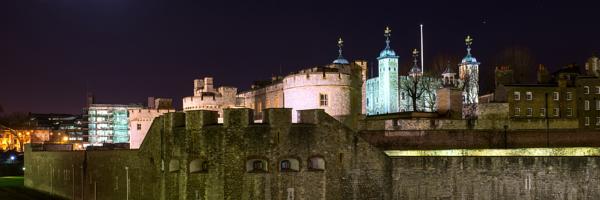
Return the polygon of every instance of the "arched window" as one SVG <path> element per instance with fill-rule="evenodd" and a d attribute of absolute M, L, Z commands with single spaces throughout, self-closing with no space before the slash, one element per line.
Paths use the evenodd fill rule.
<path fill-rule="evenodd" d="M 294 158 L 287 158 L 280 161 L 280 171 L 283 172 L 296 172 L 300 170 L 299 160 Z"/>
<path fill-rule="evenodd" d="M 208 172 L 209 164 L 209 162 L 207 161 L 203 161 L 200 159 L 196 159 L 192 161 L 191 161 L 189 165 L 190 173 L 204 173 Z"/>
<path fill-rule="evenodd" d="M 207 172 L 209 167 L 209 162 L 207 161 L 203 161 L 201 167 L 202 171 Z"/>
<path fill-rule="evenodd" d="M 311 170 L 325 170 L 325 162 L 323 158 L 319 156 L 315 156 L 308 159 L 308 169 Z"/>
<path fill-rule="evenodd" d="M 257 161 L 254 161 L 252 165 L 253 165 L 253 170 L 264 170 L 263 162 L 259 160 L 255 160 Z"/>
<path fill-rule="evenodd" d="M 169 163 L 169 172 L 175 172 L 179 171 L 180 167 L 179 169 L 179 161 L 177 160 L 171 160 Z"/>
<path fill-rule="evenodd" d="M 264 159 L 249 159 L 246 163 L 246 171 L 252 173 L 256 173 L 267 172 L 268 170 L 267 165 L 268 167 L 268 162 Z"/>
<path fill-rule="evenodd" d="M 289 160 L 283 160 L 282 162 L 281 160 L 280 166 L 281 170 L 289 170 L 291 166 L 291 164 Z"/>

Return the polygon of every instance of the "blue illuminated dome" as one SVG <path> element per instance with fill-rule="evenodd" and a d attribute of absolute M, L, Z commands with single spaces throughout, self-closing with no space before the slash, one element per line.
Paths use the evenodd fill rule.
<path fill-rule="evenodd" d="M 378 59 L 387 58 L 398 58 L 394 50 L 391 49 L 390 44 L 391 29 L 388 28 L 390 27 L 386 27 L 386 28 L 384 31 L 385 34 L 384 35 L 386 38 L 386 47 L 381 51 L 379 56 Z"/>
<path fill-rule="evenodd" d="M 343 42 L 344 42 L 341 37 L 340 37 L 338 41 L 338 58 L 333 61 L 333 64 L 349 64 L 348 59 L 347 61 L 344 57 L 343 59 L 342 52 Z"/>
<path fill-rule="evenodd" d="M 333 64 L 349 64 L 348 60 L 347 60 L 340 55 L 337 59 L 333 61 Z"/>
<path fill-rule="evenodd" d="M 462 63 L 477 63 L 477 62 L 476 58 L 471 55 L 470 52 L 462 59 Z"/>
<path fill-rule="evenodd" d="M 380 52 L 379 58 L 393 57 L 397 57 L 395 51 L 390 48 L 389 47 L 388 45 L 385 49 Z"/>

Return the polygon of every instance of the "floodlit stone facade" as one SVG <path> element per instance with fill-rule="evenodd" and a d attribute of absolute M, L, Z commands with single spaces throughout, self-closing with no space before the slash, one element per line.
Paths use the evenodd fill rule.
<path fill-rule="evenodd" d="M 238 199 L 245 200 L 266 199 L 390 199 L 389 160 L 384 153 L 358 137 L 357 133 L 336 120 L 321 110 L 305 110 L 299 112 L 299 123 L 292 123 L 291 109 L 268 109 L 264 111 L 264 123 L 254 124 L 252 118 L 252 109 L 225 109 L 223 125 L 217 122 L 217 111 L 188 111 L 184 113 L 169 113 L 154 120 L 152 126 L 139 150 L 98 150 L 63 152 L 33 151 L 29 147 L 26 153 L 26 186 L 71 199 Z"/>
<path fill-rule="evenodd" d="M 292 108 L 292 122 L 298 122 L 298 110 L 317 109 L 322 109 L 331 116 L 351 127 L 355 124 L 364 109 L 365 87 L 367 65 L 366 61 L 357 60 L 351 63 L 343 64 L 338 64 L 334 63 L 323 66 L 304 69 L 283 77 L 275 77 L 271 80 L 266 82 L 258 82 L 253 85 L 250 90 L 242 92 L 237 95 L 237 106 L 255 109 L 253 119 L 259 121 L 263 119 L 263 110 L 269 108 Z"/>
<path fill-rule="evenodd" d="M 494 199 L 558 199 L 585 198 L 594 199 L 600 196 L 596 177 L 600 164 L 598 157 L 567 156 L 563 157 L 518 156 L 510 157 L 481 156 L 472 157 L 430 156 L 396 156 L 388 150 L 435 149 L 504 149 L 536 147 L 574 147 L 587 146 L 600 152 L 600 133 L 592 131 L 575 132 L 561 118 L 550 121 L 552 131 L 548 133 L 541 131 L 547 122 L 524 122 L 501 119 L 456 120 L 419 117 L 415 119 L 381 118 L 368 118 L 360 121 L 359 132 L 351 129 L 321 110 L 299 110 L 298 123 L 292 123 L 292 109 L 265 109 L 263 123 L 254 123 L 251 109 L 224 109 L 223 124 L 218 123 L 218 111 L 194 111 L 168 113 L 155 119 L 140 148 L 136 150 L 100 148 L 83 151 L 41 151 L 27 148 L 25 159 L 25 186 L 71 199 L 240 199 L 244 200 L 265 199 L 337 199 L 342 200 L 384 199 L 443 199 L 447 198 Z"/>
<path fill-rule="evenodd" d="M 139 108 L 141 109 L 128 109 L 129 117 L 129 125 L 130 139 L 129 141 L 131 149 L 138 149 L 143 141 L 154 119 L 157 117 L 170 112 L 176 112 L 172 109 Z"/>
<path fill-rule="evenodd" d="M 194 88 L 193 92 L 194 96 L 184 97 L 183 100 L 183 111 L 198 110 L 207 110 L 218 111 L 220 117 L 223 113 L 223 109 L 235 107 L 236 101 L 237 88 L 233 87 L 222 86 L 215 89 L 213 80 L 214 81 L 212 77 L 205 77 L 202 79 L 194 79 Z"/>

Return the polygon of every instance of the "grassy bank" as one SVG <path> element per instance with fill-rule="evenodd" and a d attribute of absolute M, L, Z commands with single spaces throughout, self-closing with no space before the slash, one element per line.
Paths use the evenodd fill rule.
<path fill-rule="evenodd" d="M 7 177 L 0 177 L 0 200 L 51 200 L 49 199 L 56 200 L 61 199 L 42 192 L 24 187 L 24 178 L 21 176 L 9 176 Z"/>

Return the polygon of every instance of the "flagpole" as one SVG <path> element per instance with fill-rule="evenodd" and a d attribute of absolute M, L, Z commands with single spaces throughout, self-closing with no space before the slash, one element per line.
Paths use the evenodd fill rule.
<path fill-rule="evenodd" d="M 421 48 L 421 72 L 424 72 L 424 58 L 423 54 L 424 56 L 423 43 L 423 24 L 420 24 L 420 32 L 421 42 L 420 40 Z"/>

